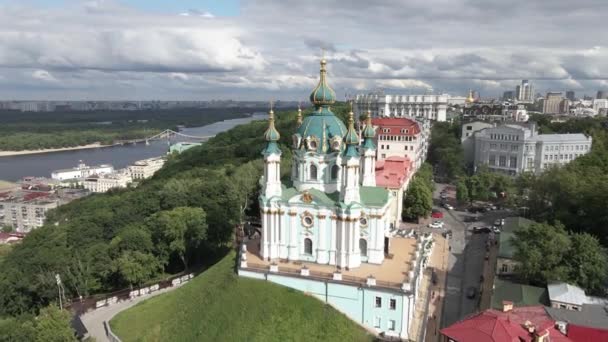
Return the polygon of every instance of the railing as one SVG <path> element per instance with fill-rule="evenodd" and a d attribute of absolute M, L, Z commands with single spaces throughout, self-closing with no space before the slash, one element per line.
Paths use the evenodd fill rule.
<path fill-rule="evenodd" d="M 323 281 L 334 281 L 334 273 L 323 272 L 319 271 L 313 271 L 309 269 L 309 275 L 305 276 L 301 274 L 301 270 L 283 267 L 279 267 L 277 272 L 271 272 L 275 274 L 282 274 L 307 279 L 315 279 Z M 368 279 L 359 277 L 346 275 L 342 274 L 341 280 L 338 281 L 342 283 L 347 283 L 358 286 L 368 286 Z M 243 269 L 265 273 L 270 273 L 270 266 L 261 264 L 251 263 L 247 262 L 247 267 L 244 267 Z M 391 289 L 402 289 L 402 283 L 375 280 L 377 281 L 375 287 L 379 287 Z"/>

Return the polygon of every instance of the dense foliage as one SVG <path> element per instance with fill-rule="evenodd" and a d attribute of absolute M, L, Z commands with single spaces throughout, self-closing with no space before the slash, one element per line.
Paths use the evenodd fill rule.
<path fill-rule="evenodd" d="M 61 310 L 57 307 L 52 305 L 41 310 L 39 315 L 35 317 L 31 315 L 25 315 L 15 318 L 0 319 L 0 342 L 64 342 L 77 341 L 75 337 L 75 333 L 70 327 L 71 314 L 65 310 Z"/>
<path fill-rule="evenodd" d="M 436 173 L 446 182 L 450 182 L 454 180 L 459 176 L 464 175 L 465 167 L 463 150 L 460 143 L 460 122 L 456 121 L 452 123 L 444 122 L 437 122 L 433 124 L 431 131 L 431 135 L 428 154 L 428 162 L 432 164 Z"/>
<path fill-rule="evenodd" d="M 431 214 L 433 205 L 433 193 L 434 185 L 432 171 L 432 167 L 426 163 L 421 166 L 414 176 L 409 185 L 403 200 L 402 218 L 405 220 L 414 221 L 418 221 L 420 217 L 427 217 Z"/>
<path fill-rule="evenodd" d="M 605 250 L 600 244 L 598 239 L 587 233 L 578 233 L 568 234 L 563 226 L 558 221 L 554 226 L 546 223 L 536 223 L 518 228 L 511 242 L 515 248 L 515 258 L 519 263 L 516 272 L 521 279 L 535 285 L 544 286 L 553 281 L 563 281 L 579 285 L 592 293 L 603 294 L 608 270 L 608 260 Z"/>
<path fill-rule="evenodd" d="M 201 146 L 172 157 L 156 175 L 136 188 L 111 191 L 104 194 L 97 194 L 73 202 L 48 213 L 46 225 L 34 231 L 8 253 L 0 265 L 0 315 L 16 315 L 26 312 L 35 312 L 40 308 L 56 301 L 55 274 L 60 274 L 64 282 L 67 297 L 85 296 L 149 282 L 168 273 L 178 272 L 191 265 L 211 262 L 220 257 L 232 238 L 234 226 L 248 214 L 255 214 L 256 194 L 262 172 L 260 152 L 264 146 L 263 133 L 267 127 L 266 121 L 255 121 L 220 134 Z M 277 127 L 281 134 L 281 147 L 284 158 L 289 158 L 291 136 L 295 129 L 295 112 L 278 114 Z M 282 166 L 283 172 L 290 172 L 285 162 Z"/>
<path fill-rule="evenodd" d="M 175 130 L 177 125 L 192 127 L 208 124 L 216 121 L 241 117 L 257 109 L 247 108 L 207 108 L 203 109 L 193 108 L 191 109 L 128 111 L 73 111 L 44 113 L 32 112 L 0 111 L 0 151 L 31 150 L 79 146 L 94 143 L 111 144 L 119 140 L 139 139 L 150 136 L 169 128 Z"/>
<path fill-rule="evenodd" d="M 113 331 L 124 341 L 299 341 L 371 341 L 372 337 L 365 330 L 331 307 L 312 297 L 282 286 L 260 280 L 241 278 L 234 274 L 235 253 L 230 253 L 220 262 L 176 291 L 152 298 L 128 310 L 119 313 L 110 323 Z"/>

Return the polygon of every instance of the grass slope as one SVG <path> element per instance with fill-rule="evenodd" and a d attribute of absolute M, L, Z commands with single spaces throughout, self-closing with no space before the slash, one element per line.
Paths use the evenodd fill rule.
<path fill-rule="evenodd" d="M 233 272 L 235 254 L 231 253 L 217 264 L 178 290 L 145 301 L 117 315 L 110 323 L 113 331 L 124 341 L 277 341 L 371 341 L 372 337 L 365 330 L 331 307 L 314 298 L 285 287 L 259 280 L 240 278 Z"/>

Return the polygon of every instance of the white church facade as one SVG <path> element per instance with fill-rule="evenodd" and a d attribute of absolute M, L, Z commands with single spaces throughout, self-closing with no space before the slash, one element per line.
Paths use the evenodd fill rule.
<path fill-rule="evenodd" d="M 281 137 L 274 124 L 274 112 L 270 111 L 269 126 L 264 135 L 267 144 L 262 153 L 264 160 L 264 173 L 259 200 L 262 224 L 261 237 L 244 242 L 241 249 L 239 275 L 267 280 L 307 292 L 332 305 L 371 331 L 409 339 L 418 286 L 433 244 L 431 236 L 418 239 L 394 237 L 392 205 L 396 199 L 389 190 L 376 186 L 375 168 L 376 148 L 374 141 L 375 133 L 369 113 L 362 133 L 363 143 L 355 129 L 352 109 L 346 126 L 329 108 L 335 101 L 335 93 L 328 85 L 326 77 L 326 62 L 322 59 L 319 83 L 309 97 L 316 109 L 305 117 L 298 113 L 297 130 L 290 140 L 293 158 L 290 181 L 281 181 L 281 152 L 278 142 Z"/>

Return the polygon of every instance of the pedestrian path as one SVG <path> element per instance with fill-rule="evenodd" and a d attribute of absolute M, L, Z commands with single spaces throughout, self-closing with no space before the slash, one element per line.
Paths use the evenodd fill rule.
<path fill-rule="evenodd" d="M 164 293 L 172 291 L 180 287 L 184 283 L 171 286 L 155 292 L 129 300 L 122 301 L 115 304 L 90 311 L 81 316 L 82 321 L 89 333 L 89 336 L 93 338 L 98 342 L 107 341 L 111 341 L 107 336 L 104 324 L 105 321 L 109 325 L 110 320 L 119 313 L 145 300 Z"/>

